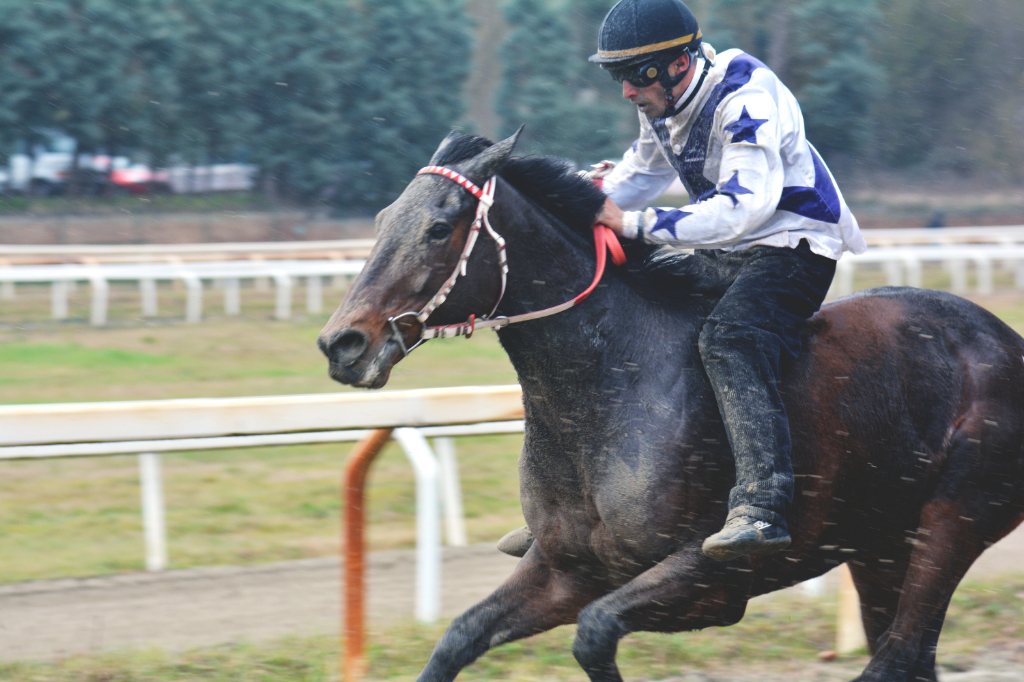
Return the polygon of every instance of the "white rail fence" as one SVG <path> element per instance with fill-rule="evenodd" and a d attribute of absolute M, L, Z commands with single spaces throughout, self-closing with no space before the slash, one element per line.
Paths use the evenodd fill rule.
<path fill-rule="evenodd" d="M 426 622 L 435 621 L 440 615 L 441 512 L 443 508 L 446 542 L 454 547 L 467 544 L 453 436 L 523 432 L 521 393 L 518 385 L 387 392 L 375 394 L 334 394 L 243 398 L 0 406 L 0 461 L 7 460 L 138 454 L 139 461 L 146 568 L 152 572 L 165 569 L 168 561 L 162 479 L 159 453 L 279 445 L 358 441 L 375 428 L 397 427 L 393 434 L 412 466 L 416 477 L 416 618 Z M 433 437 L 434 449 L 426 440 Z"/>
<path fill-rule="evenodd" d="M 140 292 L 142 317 L 155 317 L 158 313 L 157 282 L 164 281 L 181 282 L 186 288 L 186 322 L 199 322 L 202 316 L 204 281 L 216 282 L 222 287 L 225 315 L 239 315 L 241 310 L 241 281 L 248 279 L 259 281 L 265 279 L 275 282 L 275 315 L 276 319 L 288 319 L 291 315 L 293 293 L 296 280 L 304 280 L 306 288 L 306 306 L 309 313 L 320 313 L 323 308 L 323 277 L 353 277 L 361 271 L 365 260 L 346 260 L 213 261 L 183 264 L 161 263 L 83 265 L 74 264 L 12 266 L 0 267 L 0 284 L 29 283 L 49 283 L 51 287 L 51 314 L 54 319 L 65 319 L 68 315 L 68 295 L 78 282 L 88 282 L 92 288 L 90 319 L 91 325 L 100 326 L 107 324 L 111 281 L 136 282 Z M 4 297 L 13 298 L 13 291 L 8 291 Z"/>
<path fill-rule="evenodd" d="M 108 262 L 184 261 L 291 258 L 341 259 L 366 256 L 375 244 L 375 239 L 263 242 L 223 242 L 180 244 L 121 244 L 107 245 L 97 244 L 51 245 L 0 245 L 0 264 L 36 264 L 58 262 L 79 262 L 87 265 Z"/>
<path fill-rule="evenodd" d="M 1017 290 L 1024 290 L 1024 245 L 1018 244 L 990 245 L 960 244 L 956 245 L 924 245 L 889 247 L 874 247 L 859 255 L 846 253 L 838 263 L 833 289 L 836 295 L 846 295 L 853 292 L 855 270 L 869 264 L 881 265 L 887 276 L 887 283 L 892 286 L 906 285 L 913 287 L 922 287 L 923 265 L 930 263 L 942 264 L 949 272 L 951 277 L 951 292 L 959 294 L 967 293 L 968 287 L 968 263 L 973 264 L 976 272 L 977 294 L 990 294 L 994 293 L 994 271 L 997 263 L 1014 272 L 1014 285 Z"/>
<path fill-rule="evenodd" d="M 0 246 L 0 299 L 14 299 L 16 284 L 38 283 L 51 284 L 51 314 L 54 319 L 67 319 L 69 292 L 81 281 L 92 286 L 90 322 L 98 327 L 107 323 L 111 281 L 136 281 L 140 292 L 142 317 L 157 316 L 157 281 L 183 282 L 186 290 L 186 322 L 198 322 L 202 316 L 204 282 L 211 282 L 223 289 L 224 309 L 227 315 L 240 314 L 241 280 L 252 279 L 261 290 L 272 280 L 276 288 L 275 317 L 286 320 L 291 315 L 292 293 L 297 279 L 306 281 L 306 309 L 312 313 L 322 312 L 323 277 L 332 277 L 336 286 L 360 271 L 374 240 L 339 240 L 319 242 L 96 246 Z M 953 293 L 967 293 L 968 265 L 975 266 L 978 293 L 987 294 L 994 292 L 994 268 L 997 263 L 1013 271 L 1015 288 L 1024 290 L 1024 226 L 920 229 L 878 229 L 864 232 L 871 247 L 865 255 L 846 254 L 838 266 L 832 294 L 840 296 L 853 293 L 855 270 L 881 265 L 890 285 L 922 286 L 923 265 L 941 262 L 949 272 Z M 77 258 L 88 263 L 19 265 L 10 264 L 16 259 L 33 258 Z M 119 262 L 128 259 L 147 262 Z"/>

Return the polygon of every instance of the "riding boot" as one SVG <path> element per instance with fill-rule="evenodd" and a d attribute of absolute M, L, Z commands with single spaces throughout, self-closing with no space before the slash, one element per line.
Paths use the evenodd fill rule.
<path fill-rule="evenodd" d="M 699 352 L 715 395 L 735 462 L 736 480 L 729 496 L 729 510 L 724 529 L 707 540 L 705 553 L 710 557 L 725 561 L 743 554 L 770 554 L 790 544 L 785 514 L 792 502 L 794 485 L 789 424 L 779 389 L 783 363 L 796 360 L 801 348 L 801 334 L 811 316 L 819 309 L 834 276 L 835 260 L 813 253 L 805 239 L 796 248 L 759 246 L 739 251 L 698 251 L 706 266 L 723 277 L 724 285 L 720 299 L 706 321 L 699 338 Z"/>
<path fill-rule="evenodd" d="M 759 329 L 718 322 L 707 322 L 700 336 L 700 353 L 716 396 L 736 465 L 736 486 L 730 491 L 728 520 L 744 516 L 786 529 L 786 512 L 792 500 L 794 481 L 790 457 L 791 445 L 788 419 L 777 386 L 780 376 L 780 345 L 777 336 Z"/>

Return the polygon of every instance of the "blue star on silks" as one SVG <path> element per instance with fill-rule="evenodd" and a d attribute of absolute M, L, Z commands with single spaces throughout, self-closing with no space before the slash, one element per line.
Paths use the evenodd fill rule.
<path fill-rule="evenodd" d="M 655 211 L 657 216 L 657 220 L 654 226 L 649 232 L 652 236 L 656 231 L 663 230 L 668 231 L 674 239 L 679 239 L 678 235 L 675 230 L 676 225 L 678 221 L 692 214 L 679 209 L 663 210 L 655 208 Z"/>
<path fill-rule="evenodd" d="M 768 121 L 768 119 L 752 119 L 744 105 L 739 119 L 735 122 L 725 127 L 724 130 L 733 133 L 732 143 L 745 142 L 756 144 L 756 130 Z"/>
<path fill-rule="evenodd" d="M 738 179 L 738 171 L 736 171 L 730 180 L 720 188 L 717 193 L 729 196 L 732 199 L 734 207 L 738 204 L 737 195 L 744 194 L 752 194 L 754 192 L 740 185 Z"/>

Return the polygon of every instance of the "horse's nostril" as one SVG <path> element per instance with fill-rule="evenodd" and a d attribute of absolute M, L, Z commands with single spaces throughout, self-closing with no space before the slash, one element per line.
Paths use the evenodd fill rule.
<path fill-rule="evenodd" d="M 334 363 L 344 367 L 348 367 L 357 362 L 364 354 L 369 344 L 365 334 L 357 330 L 348 330 L 335 336 L 329 345 L 328 352 L 329 359 Z"/>

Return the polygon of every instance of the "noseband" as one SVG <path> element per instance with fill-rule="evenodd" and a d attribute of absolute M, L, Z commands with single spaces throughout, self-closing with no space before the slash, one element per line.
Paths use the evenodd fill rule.
<path fill-rule="evenodd" d="M 496 331 L 508 325 L 557 314 L 573 307 L 587 298 L 602 278 L 605 267 L 607 249 L 616 265 L 623 265 L 627 260 L 615 234 L 611 229 L 601 224 L 594 225 L 594 236 L 597 264 L 594 279 L 588 288 L 573 299 L 557 306 L 510 317 L 503 316 L 493 317 L 505 294 L 508 271 L 505 240 L 492 228 L 487 215 L 493 203 L 497 176 L 490 177 L 482 189 L 458 172 L 439 166 L 429 166 L 420 170 L 416 175 L 435 174 L 451 179 L 475 196 L 479 202 L 464 248 L 454 271 L 441 288 L 419 312 L 407 312 L 388 318 L 393 338 L 405 356 L 428 339 L 437 338 L 471 337 L 476 329 L 492 329 Z M 467 264 L 482 228 L 486 228 L 494 241 L 498 254 L 501 283 L 500 293 L 490 313 L 478 319 L 472 313 L 466 322 L 449 325 L 429 327 L 425 325 L 426 320 L 447 298 L 460 275 L 465 276 Z M 421 324 L 419 339 L 410 347 L 406 346 L 405 339 L 397 325 L 397 321 L 411 315 Z"/>

